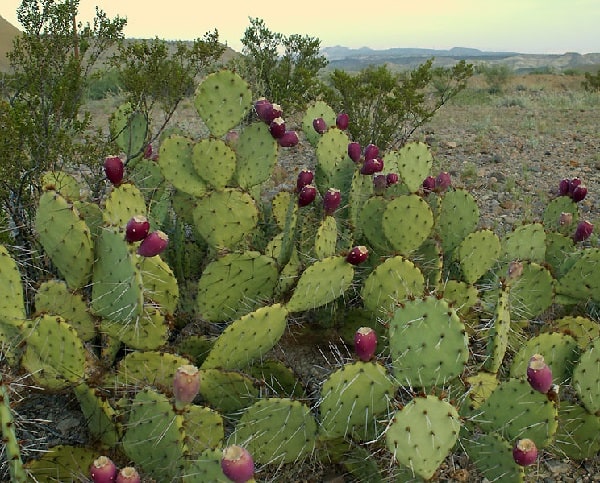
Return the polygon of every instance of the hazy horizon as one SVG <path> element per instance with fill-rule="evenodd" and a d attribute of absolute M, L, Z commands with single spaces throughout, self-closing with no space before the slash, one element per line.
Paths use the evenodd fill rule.
<path fill-rule="evenodd" d="M 433 0 L 418 3 L 401 0 L 374 0 L 367 5 L 374 11 L 371 16 L 356 13 L 354 9 L 315 0 L 305 0 L 301 8 L 291 9 L 288 4 L 263 0 L 230 0 L 218 8 L 202 7 L 192 0 L 173 0 L 148 7 L 148 2 L 140 0 L 80 0 L 78 21 L 86 22 L 93 20 L 96 4 L 111 18 L 117 15 L 128 18 L 124 36 L 131 38 L 161 38 L 167 40 L 193 40 L 217 28 L 220 41 L 238 51 L 242 50 L 240 40 L 249 24 L 249 17 L 263 19 L 269 30 L 287 35 L 298 34 L 319 38 L 323 47 L 343 46 L 353 48 L 385 49 L 398 47 L 444 49 L 455 47 L 475 48 L 484 51 L 500 51 L 545 54 L 562 54 L 566 52 L 591 53 L 600 52 L 600 35 L 597 25 L 600 14 L 600 0 L 505 0 L 482 7 L 484 0 Z M 21 0 L 2 0 L 0 15 L 20 29 L 15 13 Z M 283 8 L 275 8 L 279 3 Z"/>

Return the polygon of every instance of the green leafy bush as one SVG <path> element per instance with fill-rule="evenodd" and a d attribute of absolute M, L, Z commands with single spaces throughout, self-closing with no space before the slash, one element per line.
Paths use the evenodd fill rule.
<path fill-rule="evenodd" d="M 479 74 L 483 75 L 488 87 L 488 93 L 495 94 L 501 93 L 506 86 L 512 75 L 510 68 L 507 65 L 501 64 L 495 65 L 481 65 L 477 66 L 476 71 Z"/>
<path fill-rule="evenodd" d="M 122 82 L 120 80 L 118 72 L 116 69 L 101 69 L 92 76 L 87 87 L 86 96 L 88 100 L 100 100 L 105 99 L 110 96 L 115 96 L 119 94 L 123 88 Z"/>
<path fill-rule="evenodd" d="M 594 74 L 588 72 L 584 73 L 585 79 L 582 84 L 585 90 L 591 92 L 600 92 L 600 70 Z"/>

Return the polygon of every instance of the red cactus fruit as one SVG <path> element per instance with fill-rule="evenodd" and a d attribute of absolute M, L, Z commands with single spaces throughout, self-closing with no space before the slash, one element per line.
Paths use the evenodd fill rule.
<path fill-rule="evenodd" d="M 121 158 L 117 156 L 110 156 L 105 158 L 104 167 L 105 173 L 107 178 L 112 184 L 116 186 L 120 185 L 123 179 L 124 173 L 124 164 Z"/>
<path fill-rule="evenodd" d="M 559 183 L 558 190 L 560 196 L 565 196 L 569 195 L 570 187 L 570 180 L 566 178 L 562 179 Z"/>
<path fill-rule="evenodd" d="M 322 134 L 324 134 L 327 130 L 327 125 L 325 120 L 321 117 L 313 119 L 313 127 L 317 133 Z"/>
<path fill-rule="evenodd" d="M 375 173 L 383 171 L 384 165 L 382 158 L 369 158 L 371 159 L 366 159 L 360 171 L 361 174 L 366 175 L 371 175 Z"/>
<path fill-rule="evenodd" d="M 396 184 L 399 182 L 399 175 L 396 173 L 389 173 L 386 175 L 386 179 L 388 186 L 390 186 Z"/>
<path fill-rule="evenodd" d="M 549 391 L 552 386 L 552 372 L 549 366 L 545 363 L 544 358 L 541 354 L 535 354 L 530 358 L 526 373 L 528 382 L 533 389 L 542 393 L 545 394 Z"/>
<path fill-rule="evenodd" d="M 332 215 L 336 210 L 339 206 L 341 202 L 341 193 L 339 189 L 333 188 L 329 188 L 323 197 L 323 203 L 324 211 L 326 215 Z"/>
<path fill-rule="evenodd" d="M 199 392 L 200 384 L 200 374 L 198 369 L 196 366 L 187 364 L 179 367 L 176 372 L 173 379 L 173 385 L 176 407 L 180 409 L 191 403 Z"/>
<path fill-rule="evenodd" d="M 314 178 L 314 173 L 310 170 L 306 169 L 302 169 L 298 174 L 297 179 L 297 183 L 296 188 L 297 192 L 301 192 L 300 191 L 303 187 L 312 183 Z"/>
<path fill-rule="evenodd" d="M 119 472 L 116 478 L 115 483 L 140 483 L 141 481 L 140 475 L 134 467 L 123 467 Z"/>
<path fill-rule="evenodd" d="M 226 447 L 223 451 L 223 455 L 221 461 L 221 467 L 225 476 L 235 483 L 244 483 L 252 479 L 254 475 L 254 464 L 252 456 L 247 449 L 237 445 L 233 445 Z"/>
<path fill-rule="evenodd" d="M 90 477 L 94 483 L 105 483 L 114 482 L 117 474 L 117 468 L 114 462 L 105 456 L 100 456 L 94 460 L 90 468 Z"/>
<path fill-rule="evenodd" d="M 125 233 L 125 238 L 127 242 L 131 243 L 143 240 L 148 234 L 150 226 L 149 222 L 144 215 L 136 215 L 129 220 L 126 226 Z"/>
<path fill-rule="evenodd" d="M 365 148 L 364 152 L 364 156 L 365 160 L 376 158 L 379 156 L 379 147 L 374 144 L 368 144 Z"/>
<path fill-rule="evenodd" d="M 581 184 L 577 186 L 576 186 L 571 193 L 571 197 L 573 201 L 578 202 L 582 201 L 586 196 L 588 191 L 586 186 L 585 186 Z"/>
<path fill-rule="evenodd" d="M 143 156 L 146 159 L 151 159 L 153 154 L 153 148 L 151 143 L 149 143 L 145 146 Z"/>
<path fill-rule="evenodd" d="M 359 143 L 357 142 L 350 142 L 348 145 L 348 156 L 356 163 L 360 161 L 362 153 L 362 149 Z"/>
<path fill-rule="evenodd" d="M 581 185 L 582 182 L 580 178 L 576 177 L 569 180 L 569 196 L 572 196 L 572 194 L 574 190 L 577 186 Z"/>
<path fill-rule="evenodd" d="M 306 184 L 308 185 L 303 186 L 300 191 L 298 195 L 298 206 L 302 207 L 306 206 L 312 203 L 316 197 L 317 191 L 315 187 L 310 184 Z"/>
<path fill-rule="evenodd" d="M 346 113 L 339 113 L 336 118 L 336 126 L 341 130 L 345 130 L 348 128 L 349 124 L 349 115 Z"/>
<path fill-rule="evenodd" d="M 377 345 L 377 336 L 375 331 L 369 327 L 361 327 L 355 332 L 354 341 L 355 351 L 357 355 L 362 361 L 366 362 L 372 359 L 375 353 Z"/>
<path fill-rule="evenodd" d="M 286 126 L 285 122 L 282 117 L 278 117 L 272 120 L 269 126 L 269 130 L 273 138 L 278 139 L 284 135 L 286 131 Z"/>
<path fill-rule="evenodd" d="M 438 175 L 435 179 L 435 191 L 439 192 L 443 192 L 447 190 L 451 185 L 451 178 L 449 173 L 447 172 L 442 172 L 438 174 Z"/>
<path fill-rule="evenodd" d="M 272 120 L 278 117 L 283 117 L 283 112 L 282 108 L 279 104 L 273 103 L 272 106 L 272 110 L 271 115 L 273 116 L 271 120 Z"/>
<path fill-rule="evenodd" d="M 364 246 L 354 246 L 349 252 L 346 257 L 347 262 L 353 265 L 357 265 L 362 263 L 367 260 L 369 254 L 368 249 Z"/>
<path fill-rule="evenodd" d="M 145 237 L 138 248 L 137 253 L 141 256 L 148 257 L 152 257 L 157 255 L 164 251 L 168 244 L 169 239 L 167 235 L 163 232 L 159 230 L 156 230 Z"/>
<path fill-rule="evenodd" d="M 254 104 L 254 108 L 257 115 L 262 121 L 269 123 L 274 119 L 273 112 L 273 104 L 263 97 L 260 97 Z"/>
<path fill-rule="evenodd" d="M 424 192 L 429 193 L 435 190 L 436 181 L 435 177 L 431 176 L 427 176 L 424 180 L 422 184 Z"/>
<path fill-rule="evenodd" d="M 536 460 L 538 455 L 538 451 L 536 446 L 534 442 L 530 439 L 525 438 L 518 440 L 513 448 L 513 458 L 516 463 L 521 466 L 528 466 L 533 464 Z"/>
<path fill-rule="evenodd" d="M 583 220 L 579 222 L 574 234 L 573 238 L 575 242 L 581 242 L 589 238 L 593 231 L 593 224 L 588 221 Z"/>
<path fill-rule="evenodd" d="M 277 139 L 278 143 L 281 147 L 293 147 L 297 145 L 299 141 L 299 138 L 297 132 L 292 130 L 287 130 L 281 137 Z"/>

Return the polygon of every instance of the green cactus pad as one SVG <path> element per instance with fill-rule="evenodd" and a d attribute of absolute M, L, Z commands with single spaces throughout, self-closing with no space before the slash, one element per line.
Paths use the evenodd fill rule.
<path fill-rule="evenodd" d="M 554 280 L 548 269 L 541 265 L 531 262 L 523 262 L 523 272 L 519 278 L 511 282 L 509 300 L 511 315 L 512 319 L 530 319 L 537 316 L 550 307 L 554 299 Z"/>
<path fill-rule="evenodd" d="M 571 336 L 558 333 L 542 333 L 530 339 L 522 346 L 514 357 L 512 363 L 510 370 L 510 376 L 514 378 L 526 378 L 526 373 L 530 358 L 535 354 L 542 354 L 546 363 L 552 370 L 553 382 L 562 386 L 570 380 L 574 366 L 579 357 L 579 349 L 576 341 Z"/>
<path fill-rule="evenodd" d="M 509 441 L 513 441 L 523 438 L 528 438 L 534 441 L 538 449 L 544 448 L 552 441 L 558 425 L 557 418 L 557 411 L 554 403 L 549 400 L 546 395 L 532 389 L 526 380 L 518 379 L 510 379 L 501 383 L 492 393 L 489 397 L 479 408 L 476 419 L 480 427 L 485 431 L 496 432 Z"/>
<path fill-rule="evenodd" d="M 567 236 L 554 232 L 546 232 L 546 241 L 545 262 L 551 270 L 556 279 L 561 277 L 565 274 L 566 263 L 569 259 L 570 255 L 575 251 L 575 244 L 572 237 Z"/>
<path fill-rule="evenodd" d="M 471 233 L 461 242 L 457 249 L 457 256 L 464 279 L 467 283 L 474 283 L 486 273 L 497 262 L 501 249 L 501 245 L 500 240 L 496 234 L 490 230 L 480 230 Z"/>
<path fill-rule="evenodd" d="M 193 217 L 196 230 L 200 235 L 210 246 L 218 249 L 225 248 L 231 248 L 238 244 L 245 236 L 255 228 L 258 220 L 258 210 L 255 202 L 251 196 L 239 190 L 228 188 L 222 191 L 211 192 L 198 200 L 193 212 Z"/>
<path fill-rule="evenodd" d="M 43 191 L 55 191 L 61 194 L 66 199 L 72 202 L 80 199 L 80 186 L 78 181 L 73 176 L 61 171 L 51 171 L 43 174 L 41 182 Z"/>
<path fill-rule="evenodd" d="M 538 223 L 532 223 L 519 226 L 505 236 L 502 242 L 502 251 L 501 258 L 506 261 L 517 260 L 526 260 L 539 263 L 544 261 L 546 248 L 545 239 L 545 232 L 542 224 Z"/>
<path fill-rule="evenodd" d="M 433 158 L 428 146 L 424 143 L 420 142 L 411 142 L 402 147 L 400 150 L 386 154 L 384 160 L 385 164 L 389 162 L 397 164 L 398 169 L 398 173 L 404 184 L 408 187 L 409 191 L 414 193 L 418 191 L 422 185 L 424 179 L 429 175 L 433 162 Z"/>
<path fill-rule="evenodd" d="M 0 373 L 0 432 L 3 444 L 3 452 L 4 466 L 8 467 L 8 475 L 12 483 L 26 483 L 28 479 L 23 467 L 20 445 L 16 435 L 15 424 L 15 420 L 10 403 L 8 384 L 3 384 L 2 377 Z"/>
<path fill-rule="evenodd" d="M 35 481 L 40 481 L 48 482 L 55 481 L 59 482 L 76 481 L 80 479 L 83 472 L 87 476 L 90 467 L 98 456 L 98 452 L 92 449 L 67 445 L 58 445 L 46 450 L 39 459 L 34 459 L 24 465 L 27 471 Z"/>
<path fill-rule="evenodd" d="M 335 218 L 331 216 L 326 216 L 322 221 L 317 230 L 315 237 L 315 244 L 314 249 L 316 257 L 321 260 L 328 257 L 335 255 L 336 249 L 338 231 L 337 228 L 337 223 Z"/>
<path fill-rule="evenodd" d="M 183 421 L 183 416 L 175 414 L 172 404 L 165 396 L 146 388 L 138 392 L 132 402 L 125 427 L 125 432 L 122 442 L 123 451 L 132 462 L 144 472 L 158 481 L 170 481 L 180 475 L 182 468 L 185 451 Z"/>
<path fill-rule="evenodd" d="M 445 282 L 441 288 L 441 292 L 444 298 L 457 312 L 460 315 L 466 314 L 479 300 L 479 293 L 476 286 L 460 281 L 450 279 L 445 281 Z"/>
<path fill-rule="evenodd" d="M 163 345 L 167 342 L 169 334 L 169 324 L 164 315 L 153 304 L 144 304 L 141 314 L 134 319 L 125 323 L 106 320 L 102 320 L 100 326 L 100 332 L 109 336 L 125 344 L 132 349 L 143 350 L 153 350 Z"/>
<path fill-rule="evenodd" d="M 157 388 L 167 393 L 172 393 L 173 378 L 178 368 L 184 365 L 189 365 L 193 363 L 187 358 L 166 352 L 150 351 L 142 352 L 136 351 L 128 354 L 120 361 L 115 375 L 107 377 L 104 385 L 116 387 L 129 387 L 134 386 L 138 387 L 150 385 Z"/>
<path fill-rule="evenodd" d="M 317 429 L 317 424 L 309 408 L 304 403 L 283 398 L 269 398 L 257 401 L 243 413 L 232 436 L 233 440 L 238 444 L 246 447 L 253 456 L 255 462 L 259 464 L 280 464 L 300 461 L 314 452 Z"/>
<path fill-rule="evenodd" d="M 418 249 L 411 254 L 411 259 L 424 275 L 427 287 L 431 290 L 440 285 L 442 280 L 443 256 L 441 245 L 438 241 L 432 238 L 428 238 L 420 245 Z"/>
<path fill-rule="evenodd" d="M 560 196 L 549 201 L 543 213 L 543 222 L 544 228 L 548 231 L 555 231 L 564 235 L 568 235 L 574 232 L 576 226 L 579 220 L 579 213 L 577 203 L 567 196 Z M 561 213 L 570 213 L 572 216 L 572 220 L 570 224 L 560 224 Z"/>
<path fill-rule="evenodd" d="M 135 255 L 133 246 L 129 246 L 125 241 L 122 233 L 107 229 L 103 229 L 96 241 L 96 252 L 103 255 L 94 263 L 91 307 L 94 314 L 113 322 L 127 322 L 136 320 L 141 314 L 143 309 L 143 281 L 138 265 L 137 255 Z"/>
<path fill-rule="evenodd" d="M 196 334 L 198 335 L 187 334 L 176 342 L 174 346 L 176 352 L 190 359 L 194 365 L 199 367 L 207 357 L 213 345 L 213 341 L 208 336 Z"/>
<path fill-rule="evenodd" d="M 46 253 L 50 258 L 71 289 L 77 289 L 82 287 L 89 281 L 92 270 L 92 266 L 94 259 L 94 249 L 90 231 L 86 224 L 81 218 L 77 210 L 64 198 L 55 191 L 47 191 L 41 195 L 37 212 L 35 218 L 35 228 L 39 235 L 39 240 Z"/>
<path fill-rule="evenodd" d="M 450 404 L 433 396 L 415 398 L 394 414 L 386 432 L 386 441 L 388 449 L 397 461 L 410 469 L 413 473 L 425 479 L 431 478 L 455 444 L 461 427 L 459 416 L 455 408 Z"/>
<path fill-rule="evenodd" d="M 323 384 L 319 404 L 321 417 L 320 432 L 322 436 L 328 439 L 340 437 L 350 437 L 363 441 L 377 438 L 378 434 L 383 428 L 379 427 L 378 420 L 387 413 L 396 387 L 388 375 L 386 370 L 381 364 L 360 361 L 348 364 L 331 374 Z"/>
<path fill-rule="evenodd" d="M 106 224 L 115 226 L 119 228 L 124 229 L 127 223 L 133 216 L 146 214 L 146 208 L 145 199 L 141 191 L 135 186 L 131 184 L 125 183 L 113 188 L 105 203 L 105 208 L 103 212 L 103 218 Z"/>
<path fill-rule="evenodd" d="M 509 291 L 505 289 L 498 292 L 498 299 L 495 307 L 490 329 L 487 340 L 487 358 L 484 364 L 486 370 L 493 373 L 497 373 L 501 366 L 508 347 L 511 318 L 509 307 Z"/>
<path fill-rule="evenodd" d="M 346 133 L 338 129 L 330 129 L 319 139 L 316 147 L 317 163 L 315 170 L 315 181 L 322 196 L 329 188 L 334 187 L 338 189 L 343 193 L 349 193 L 356 167 L 355 163 L 348 157 L 347 150 L 349 139 Z"/>
<path fill-rule="evenodd" d="M 142 112 L 138 111 L 134 111 L 130 103 L 126 102 L 117 107 L 117 109 L 112 115 L 109 122 L 110 132 L 117 145 L 124 151 L 128 159 L 140 153 L 146 141 L 148 130 L 148 120 Z"/>
<path fill-rule="evenodd" d="M 382 228 L 386 238 L 394 250 L 405 255 L 418 248 L 430 234 L 433 226 L 433 214 L 427 204 L 420 196 L 413 194 L 399 196 L 388 203 L 383 215 L 381 228 Z"/>
<path fill-rule="evenodd" d="M 600 264 L 600 249 L 596 248 L 589 248 L 581 251 L 581 255 L 563 276 L 559 279 L 556 291 L 562 296 L 570 297 L 576 300 L 592 300 L 596 302 L 600 302 L 600 270 L 597 269 Z"/>
<path fill-rule="evenodd" d="M 447 192 L 441 199 L 439 210 L 436 219 L 437 231 L 441 239 L 442 247 L 445 253 L 451 253 L 465 238 L 465 237 L 474 231 L 479 221 L 479 209 L 473 196 L 465 190 L 461 189 Z"/>
<path fill-rule="evenodd" d="M 252 94 L 248 85 L 238 74 L 227 70 L 220 71 L 210 74 L 200 83 L 196 90 L 194 104 L 201 118 L 214 136 L 219 137 L 224 135 L 241 121 L 251 107 Z"/>
<path fill-rule="evenodd" d="M 424 290 L 424 278 L 420 270 L 410 261 L 400 256 L 396 256 L 387 259 L 374 270 L 365 280 L 361 293 L 365 308 L 376 314 L 385 313 L 393 310 L 398 303 L 404 302 L 407 298 L 421 296 Z"/>
<path fill-rule="evenodd" d="M 192 159 L 196 172 L 214 189 L 221 190 L 225 188 L 232 177 L 236 166 L 236 153 L 220 139 L 210 138 L 199 140 L 193 147 L 192 154 Z"/>
<path fill-rule="evenodd" d="M 503 438 L 495 434 L 487 434 L 483 433 L 473 437 L 461 438 L 461 443 L 464 447 L 470 459 L 482 475 L 489 481 L 500 481 L 510 483 L 520 483 L 524 481 L 524 469 L 515 463 L 512 453 L 512 445 Z"/>
<path fill-rule="evenodd" d="M 281 362 L 274 360 L 268 360 L 251 366 L 245 369 L 246 373 L 260 381 L 262 388 L 262 393 L 271 396 L 301 398 L 307 397 L 304 390 L 293 371 Z"/>
<path fill-rule="evenodd" d="M 223 451 L 219 449 L 213 450 L 206 450 L 199 454 L 194 456 L 193 459 L 186 461 L 182 479 L 182 483 L 201 483 L 205 482 L 218 483 L 229 483 L 232 481 L 224 475 L 221 466 L 222 455 Z"/>
<path fill-rule="evenodd" d="M 358 226 L 360 230 L 368 242 L 371 247 L 377 251 L 384 253 L 392 251 L 392 246 L 386 237 L 384 232 L 381 228 L 385 211 L 389 203 L 389 201 L 381 197 L 372 197 L 366 201 L 360 210 Z"/>
<path fill-rule="evenodd" d="M 4 245 L 0 245 L 0 291 L 3 295 L 0 299 L 0 345 L 6 350 L 6 354 L 10 361 L 16 355 L 13 351 L 18 345 L 21 339 L 20 327 L 26 319 L 23 288 L 21 280 L 21 276 L 16 263 Z"/>
<path fill-rule="evenodd" d="M 560 406 L 558 412 L 559 423 L 553 447 L 569 458 L 576 460 L 581 460 L 589 458 L 594 458 L 600 450 L 600 417 L 589 413 L 582 407 L 578 405 L 571 405 L 563 401 Z"/>
<path fill-rule="evenodd" d="M 272 137 L 266 124 L 261 122 L 257 122 L 245 127 L 240 134 L 236 147 L 237 156 L 237 160 L 235 177 L 240 187 L 247 189 L 259 185 L 268 180 L 277 161 L 278 146 L 276 140 Z"/>
<path fill-rule="evenodd" d="M 569 335 L 574 338 L 581 350 L 585 350 L 594 340 L 600 338 L 600 325 L 595 321 L 589 318 L 581 316 L 566 316 L 554 322 L 555 329 L 560 332 Z"/>
<path fill-rule="evenodd" d="M 494 389 L 498 386 L 499 382 L 496 375 L 486 372 L 478 372 L 477 374 L 467 377 L 465 381 L 468 385 L 469 409 L 478 409 L 484 401 L 490 396 Z"/>
<path fill-rule="evenodd" d="M 22 365 L 31 375 L 36 384 L 51 390 L 56 390 L 71 386 L 74 382 L 78 382 L 84 377 L 85 360 L 86 356 L 84 347 L 75 329 L 59 316 L 43 315 L 27 323 L 23 330 L 26 341 L 26 347 L 21 361 Z"/>
<path fill-rule="evenodd" d="M 365 220 L 368 224 L 369 218 L 362 219 L 361 214 L 363 207 L 367 201 L 371 200 L 374 190 L 373 181 L 371 177 L 362 175 L 358 170 L 354 171 L 354 172 L 348 197 L 349 213 L 349 222 L 354 226 L 355 238 L 359 238 L 362 234 L 363 224 Z"/>
<path fill-rule="evenodd" d="M 208 449 L 215 449 L 223 444 L 224 434 L 224 424 L 222 416 L 217 412 L 209 408 L 191 404 L 184 407 L 182 415 L 184 419 L 183 424 L 185 432 L 185 440 L 186 448 L 189 454 L 196 455 Z"/>
<path fill-rule="evenodd" d="M 572 383 L 584 407 L 592 414 L 600 414 L 600 355 L 600 339 L 597 339 L 589 345 L 581 357 L 573 372 Z"/>
<path fill-rule="evenodd" d="M 103 213 L 101 208 L 96 203 L 90 202 L 75 201 L 74 205 L 82 219 L 83 219 L 90 230 L 93 241 L 96 239 L 104 224 Z"/>
<path fill-rule="evenodd" d="M 468 339 L 464 326 L 454 310 L 450 308 L 444 299 L 429 296 L 422 299 L 409 300 L 396 309 L 394 315 L 389 324 L 389 343 L 394 375 L 401 384 L 407 384 L 412 387 L 430 388 L 443 385 L 448 381 L 459 376 L 465 367 L 469 355 Z"/>
<path fill-rule="evenodd" d="M 232 369 L 241 369 L 250 364 L 255 360 L 260 358 L 270 350 L 278 341 L 285 331 L 287 318 L 287 310 L 279 304 L 266 307 L 262 307 L 244 316 L 230 324 L 216 340 L 212 349 L 202 365 L 202 369 L 219 368 L 227 370 Z"/>
<path fill-rule="evenodd" d="M 317 101 L 308 107 L 302 119 L 302 129 L 308 141 L 315 147 L 322 136 L 313 128 L 313 119 L 321 117 L 325 121 L 327 126 L 331 127 L 336 125 L 336 114 L 328 104 L 322 101 Z"/>
<path fill-rule="evenodd" d="M 323 306 L 342 296 L 349 287 L 352 281 L 354 274 L 354 270 L 352 265 L 346 261 L 344 257 L 331 257 L 316 262 L 310 266 L 301 274 L 292 296 L 286 306 L 289 312 L 299 312 Z"/>
<path fill-rule="evenodd" d="M 87 304 L 79 294 L 71 292 L 63 281 L 53 280 L 42 283 L 35 295 L 35 307 L 37 313 L 47 313 L 60 316 L 75 328 L 80 338 L 84 341 L 88 341 L 96 336 L 95 320 L 88 310 Z"/>
<path fill-rule="evenodd" d="M 173 135 L 163 141 L 160 147 L 158 162 L 164 177 L 169 182 L 178 190 L 192 196 L 203 196 L 207 191 L 206 183 L 203 179 L 196 171 L 194 165 L 192 156 L 193 150 L 193 141 L 186 137 L 178 135 Z"/>
<path fill-rule="evenodd" d="M 216 260 L 207 265 L 198 284 L 198 295 L 197 300 L 198 308 L 203 318 L 212 321 L 219 321 L 231 319 L 250 312 L 261 305 L 272 296 L 278 279 L 278 271 L 274 260 L 255 251 L 248 251 L 241 253 L 231 253 Z"/>
<path fill-rule="evenodd" d="M 216 369 L 200 369 L 200 375 L 201 383 L 199 392 L 202 397 L 211 407 L 220 412 L 231 415 L 253 404 L 259 396 L 259 391 L 253 379 L 241 373 Z"/>
<path fill-rule="evenodd" d="M 93 389 L 83 382 L 73 388 L 75 394 L 79 402 L 81 409 L 86 421 L 87 427 L 93 440 L 97 441 L 109 447 L 114 447 L 120 440 L 120 436 L 118 428 L 116 424 L 116 413 L 107 400 L 100 395 L 99 391 Z"/>
<path fill-rule="evenodd" d="M 139 263 L 144 291 L 144 296 L 158 306 L 163 313 L 172 314 L 176 311 L 179 298 L 179 291 L 176 278 L 168 264 L 158 255 L 153 257 L 140 257 Z"/>
<path fill-rule="evenodd" d="M 277 225 L 281 230 L 285 229 L 288 212 L 291 205 L 294 216 L 297 216 L 298 207 L 296 199 L 293 194 L 287 191 L 280 191 L 273 197 L 272 204 L 272 213 Z"/>

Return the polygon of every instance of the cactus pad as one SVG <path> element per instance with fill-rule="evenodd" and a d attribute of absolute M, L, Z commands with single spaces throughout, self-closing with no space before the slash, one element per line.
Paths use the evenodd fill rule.
<path fill-rule="evenodd" d="M 208 449 L 214 449 L 222 445 L 224 437 L 224 425 L 222 416 L 217 412 L 209 408 L 191 404 L 185 407 L 182 414 L 184 419 L 183 423 L 186 437 L 185 442 L 187 451 L 191 454 L 196 455 Z"/>
<path fill-rule="evenodd" d="M 442 247 L 445 253 L 452 252 L 465 238 L 469 234 L 475 230 L 479 221 L 479 209 L 473 196 L 465 190 L 461 189 L 445 193 L 441 200 L 436 220 L 438 234 L 441 239 Z"/>
<path fill-rule="evenodd" d="M 590 344 L 582 355 L 578 363 L 573 372 L 572 383 L 584 407 L 592 414 L 600 414 L 600 339 L 597 339 Z"/>
<path fill-rule="evenodd" d="M 134 111 L 130 103 L 127 102 L 120 105 L 110 118 L 109 124 L 111 135 L 114 139 L 117 145 L 125 152 L 128 159 L 138 154 L 142 150 L 147 137 L 148 127 L 148 121 L 145 115 L 139 111 Z"/>
<path fill-rule="evenodd" d="M 33 481 L 76 481 L 81 478 L 82 469 L 89 469 L 93 462 L 98 456 L 97 451 L 87 448 L 65 445 L 59 445 L 48 449 L 43 454 L 39 459 L 35 459 L 25 464 L 26 469 L 33 479 Z"/>
<path fill-rule="evenodd" d="M 502 244 L 502 252 L 501 257 L 506 260 L 527 260 L 539 263 L 544 262 L 546 245 L 545 244 L 545 232 L 542 224 L 538 223 L 524 224 L 516 228 L 503 239 Z"/>
<path fill-rule="evenodd" d="M 461 438 L 461 441 L 470 459 L 481 473 L 485 477 L 487 481 L 504 481 L 514 483 L 520 483 L 524 481 L 524 472 L 523 468 L 515 463 L 512 453 L 512 445 L 503 438 L 495 434 L 484 434 L 469 438 Z"/>
<path fill-rule="evenodd" d="M 337 228 L 337 222 L 333 216 L 327 216 L 322 221 L 317 230 L 315 237 L 315 244 L 314 251 L 318 259 L 323 259 L 335 255 L 338 231 Z"/>
<path fill-rule="evenodd" d="M 564 275 L 558 280 L 557 293 L 578 300 L 586 300 L 590 299 L 597 302 L 600 302 L 600 270 L 597 269 L 600 264 L 600 249 L 596 248 L 591 248 L 582 250 L 581 255 Z"/>
<path fill-rule="evenodd" d="M 246 375 L 236 372 L 217 369 L 201 369 L 200 373 L 201 383 L 199 392 L 202 397 L 211 407 L 220 412 L 227 414 L 231 414 L 246 408 L 254 403 L 259 395 L 259 391 L 255 383 L 256 381 Z"/>
<path fill-rule="evenodd" d="M 120 341 L 133 349 L 144 350 L 153 350 L 166 343 L 169 335 L 169 326 L 167 321 L 161 311 L 152 304 L 144 304 L 141 313 L 133 320 L 123 323 L 118 321 L 102 320 L 100 326 L 100 332 Z"/>
<path fill-rule="evenodd" d="M 244 128 L 240 135 L 236 145 L 237 160 L 235 177 L 240 187 L 247 189 L 259 185 L 269 179 L 277 160 L 277 150 L 278 146 L 276 140 L 270 135 L 267 125 L 261 122 L 256 122 Z"/>
<path fill-rule="evenodd" d="M 394 414 L 386 433 L 386 440 L 388 449 L 399 462 L 410 469 L 413 473 L 425 479 L 431 478 L 455 444 L 461 427 L 459 416 L 455 408 L 450 404 L 433 396 L 428 396 L 424 398 L 419 397 L 414 399 Z"/>
<path fill-rule="evenodd" d="M 396 152 L 386 154 L 385 159 L 386 165 L 388 161 L 396 163 L 400 177 L 408 188 L 410 192 L 416 193 L 421 186 L 424 179 L 429 175 L 433 162 L 433 158 L 428 146 L 424 143 L 420 142 L 412 142 L 407 144 Z"/>
<path fill-rule="evenodd" d="M 93 439 L 96 440 L 109 447 L 114 447 L 121 438 L 115 423 L 116 419 L 116 412 L 110 405 L 106 399 L 101 397 L 99 393 L 84 383 L 82 383 L 74 387 L 74 392 L 79 402 L 81 409 L 86 421 L 88 429 Z"/>
<path fill-rule="evenodd" d="M 146 214 L 146 208 L 145 199 L 141 191 L 135 186 L 131 184 L 125 183 L 113 188 L 105 204 L 105 208 L 103 212 L 103 218 L 105 223 L 122 229 L 133 216 Z"/>
<path fill-rule="evenodd" d="M 42 189 L 45 191 L 53 190 L 61 194 L 66 199 L 73 202 L 80 199 L 80 186 L 77 180 L 72 176 L 62 171 L 51 171 L 43 174 L 41 182 L 42 184 Z"/>
<path fill-rule="evenodd" d="M 209 138 L 207 139 L 202 139 L 193 146 L 192 155 L 192 159 L 196 172 L 214 189 L 221 190 L 225 188 L 232 177 L 236 167 L 236 156 L 234 151 L 220 139 Z"/>
<path fill-rule="evenodd" d="M 389 202 L 383 214 L 382 225 L 381 227 L 388 241 L 393 249 L 398 252 L 405 255 L 419 247 L 430 234 L 433 226 L 433 214 L 427 203 L 420 196 L 413 194 L 399 196 Z"/>
<path fill-rule="evenodd" d="M 501 250 L 501 246 L 500 241 L 496 234 L 489 230 L 481 230 L 470 233 L 460 244 L 457 250 L 457 256 L 464 279 L 467 283 L 474 283 L 490 269 L 497 260 Z"/>
<path fill-rule="evenodd" d="M 575 460 L 581 460 L 595 457 L 600 449 L 600 417 L 594 414 L 591 414 L 582 407 L 578 405 L 570 405 L 563 401 L 558 411 L 559 424 L 554 444 L 554 446 L 568 457 Z"/>
<path fill-rule="evenodd" d="M 164 313 L 173 314 L 176 310 L 179 298 L 179 291 L 176 278 L 168 264 L 158 255 L 153 257 L 140 257 L 139 262 L 145 298 L 151 300 L 154 304 L 158 304 L 159 309 Z"/>
<path fill-rule="evenodd" d="M 0 245 L 0 291 L 3 295 L 0 299 L 0 346 L 6 349 L 6 355 L 12 359 L 14 355 L 12 350 L 17 347 L 21 338 L 19 329 L 26 317 L 24 299 L 23 287 L 21 281 L 21 276 L 16 263 L 4 245 Z"/>
<path fill-rule="evenodd" d="M 335 126 L 336 120 L 336 114 L 329 105 L 322 101 L 316 101 L 307 108 L 302 120 L 302 129 L 305 134 L 308 141 L 315 147 L 322 136 L 313 128 L 313 120 L 316 118 L 323 118 L 327 126 Z"/>
<path fill-rule="evenodd" d="M 178 135 L 173 135 L 164 140 L 160 147 L 160 152 L 158 161 L 164 178 L 172 184 L 176 189 L 193 196 L 203 196 L 207 191 L 206 183 L 203 179 L 196 171 L 194 165 L 192 156 L 193 150 L 193 144 L 192 140 L 186 137 Z"/>

